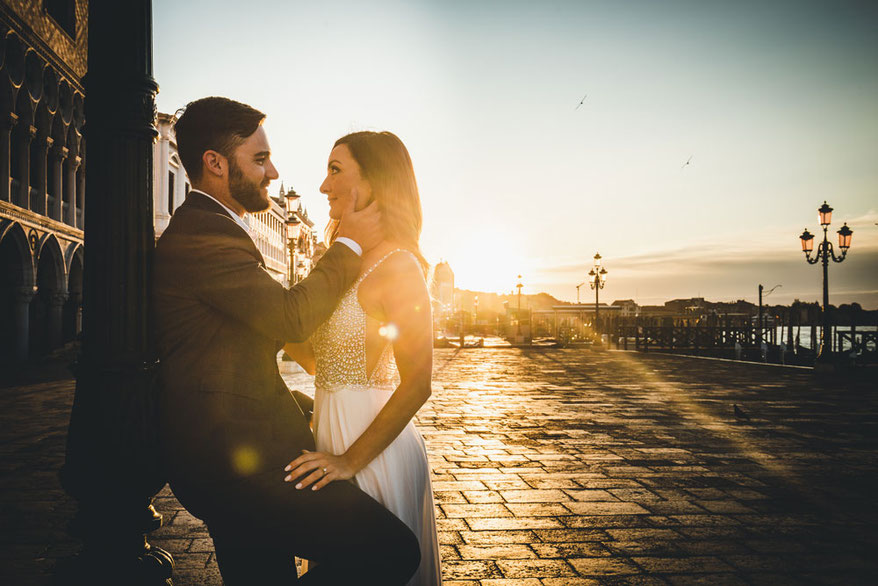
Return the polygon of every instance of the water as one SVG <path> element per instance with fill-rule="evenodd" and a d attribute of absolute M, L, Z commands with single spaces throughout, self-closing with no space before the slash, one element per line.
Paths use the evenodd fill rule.
<path fill-rule="evenodd" d="M 798 334 L 801 346 L 808 348 L 814 349 L 811 338 L 811 326 L 800 326 L 802 327 L 793 326 L 792 330 L 794 343 Z M 786 326 L 780 327 L 777 327 L 777 340 L 779 344 L 787 341 L 787 330 Z M 878 326 L 857 326 L 856 331 L 874 331 L 878 330 Z M 832 328 L 836 331 L 850 331 L 850 326 L 839 326 Z M 818 325 L 815 329 L 817 341 L 818 345 L 819 343 L 822 328 Z M 838 350 L 842 351 L 850 348 L 849 342 L 844 342 L 843 347 Z"/>

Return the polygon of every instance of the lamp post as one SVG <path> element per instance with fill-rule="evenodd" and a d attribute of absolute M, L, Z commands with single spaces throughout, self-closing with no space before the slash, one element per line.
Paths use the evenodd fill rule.
<path fill-rule="evenodd" d="M 522 275 L 518 274 L 518 279 L 519 281 L 516 286 L 518 290 L 518 299 L 517 320 L 518 324 L 517 333 L 520 338 L 521 334 L 521 290 L 523 286 L 521 281 Z"/>
<path fill-rule="evenodd" d="M 589 280 L 589 287 L 595 291 L 595 331 L 597 328 L 599 313 L 599 290 L 605 287 L 606 280 L 606 276 L 608 272 L 605 268 L 601 266 L 601 257 L 598 252 L 594 257 L 594 268 L 588 272 Z"/>
<path fill-rule="evenodd" d="M 776 289 L 783 286 L 779 284 L 775 286 L 763 295 L 764 286 L 761 284 L 758 285 L 758 312 L 757 316 L 758 320 L 757 325 L 757 344 L 761 346 L 763 339 L 764 332 L 763 307 L 763 298 L 768 296 Z"/>
<path fill-rule="evenodd" d="M 580 287 L 585 284 L 585 282 L 581 282 L 581 283 L 575 286 L 577 294 L 577 305 L 581 304 L 580 303 Z"/>
<path fill-rule="evenodd" d="M 297 282 L 296 261 L 296 251 L 297 243 L 301 221 L 295 215 L 298 208 L 297 203 L 301 196 L 295 192 L 291 187 L 284 196 L 285 198 L 287 217 L 286 221 L 287 233 L 287 242 L 289 249 L 290 260 L 289 265 L 289 285 L 292 286 Z"/>
<path fill-rule="evenodd" d="M 477 329 L 478 325 L 478 316 L 479 298 L 477 294 L 474 297 L 474 334 L 478 335 Z"/>
<path fill-rule="evenodd" d="M 831 338 L 826 337 L 829 327 L 828 306 L 829 302 L 828 285 L 828 272 L 829 260 L 839 263 L 845 259 L 847 252 L 850 247 L 853 232 L 845 223 L 842 228 L 837 231 L 839 247 L 842 255 L 836 257 L 832 244 L 828 239 L 828 228 L 831 222 L 831 216 L 833 209 L 825 202 L 818 210 L 818 218 L 824 232 L 824 239 L 818 246 L 815 256 L 811 258 L 814 237 L 806 228 L 800 237 L 802 249 L 809 264 L 815 264 L 822 261 L 823 273 L 823 316 L 820 339 L 820 347 L 817 355 L 815 367 L 831 366 Z"/>

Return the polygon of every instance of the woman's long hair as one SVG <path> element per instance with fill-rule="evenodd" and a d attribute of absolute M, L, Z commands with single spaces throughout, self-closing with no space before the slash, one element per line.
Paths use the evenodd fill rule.
<path fill-rule="evenodd" d="M 361 175 L 371 186 L 373 199 L 377 201 L 386 238 L 398 243 L 417 257 L 426 276 L 429 266 L 420 250 L 419 242 L 422 226 L 422 212 L 418 189 L 409 153 L 400 139 L 391 132 L 380 132 L 365 131 L 348 134 L 336 141 L 333 148 L 345 144 L 360 168 Z M 326 243 L 331 244 L 336 239 L 339 220 L 330 220 L 325 232 Z"/>

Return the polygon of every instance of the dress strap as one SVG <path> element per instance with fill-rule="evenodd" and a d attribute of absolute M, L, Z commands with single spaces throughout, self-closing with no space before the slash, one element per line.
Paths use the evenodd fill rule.
<path fill-rule="evenodd" d="M 361 282 L 376 268 L 392 255 L 398 252 L 408 252 L 411 254 L 408 250 L 402 248 L 398 248 L 391 251 L 386 254 L 380 259 L 372 265 L 358 278 L 356 283 L 357 285 Z"/>

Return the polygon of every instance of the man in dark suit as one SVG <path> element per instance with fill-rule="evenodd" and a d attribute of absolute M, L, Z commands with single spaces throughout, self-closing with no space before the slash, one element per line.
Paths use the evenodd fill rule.
<path fill-rule="evenodd" d="M 311 409 L 301 398 L 297 403 L 279 375 L 275 356 L 285 341 L 304 341 L 331 312 L 360 270 L 360 254 L 380 239 L 379 217 L 373 206 L 356 213 L 353 201 L 341 222 L 340 235 L 306 279 L 287 290 L 270 276 L 242 218 L 269 207 L 267 184 L 279 176 L 272 164 L 261 111 L 225 98 L 206 98 L 190 103 L 175 126 L 179 154 L 194 188 L 174 215 L 156 247 L 153 299 L 161 376 L 160 415 L 163 456 L 172 488 L 179 501 L 194 515 L 204 520 L 214 541 L 219 567 L 226 584 L 286 584 L 296 581 L 294 554 L 320 563 L 300 579 L 301 584 L 403 584 L 419 565 L 419 550 L 416 538 L 401 521 L 351 483 L 334 482 L 319 491 L 296 490 L 293 483 L 284 483 L 284 467 L 304 450 L 314 450 L 314 441 L 304 411 Z"/>

